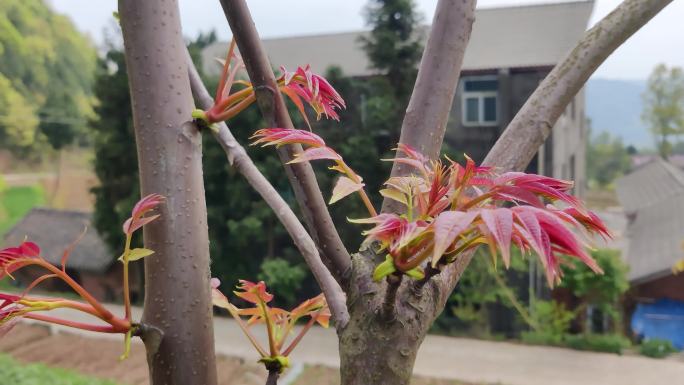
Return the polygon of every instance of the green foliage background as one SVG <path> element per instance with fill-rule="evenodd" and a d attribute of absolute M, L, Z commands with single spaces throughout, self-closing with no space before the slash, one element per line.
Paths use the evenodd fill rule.
<path fill-rule="evenodd" d="M 78 32 L 67 17 L 56 14 L 41 0 L 3 0 L 0 4 L 0 146 L 11 150 L 17 155 L 26 155 L 47 143 L 58 149 L 82 136 L 86 131 L 87 119 L 93 116 L 94 99 L 91 90 L 96 58 L 96 52 L 90 41 Z"/>

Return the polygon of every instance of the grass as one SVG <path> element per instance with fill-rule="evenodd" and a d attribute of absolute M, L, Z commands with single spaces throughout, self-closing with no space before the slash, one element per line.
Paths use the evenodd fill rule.
<path fill-rule="evenodd" d="M 19 363 L 7 355 L 0 355 L 0 378 L 3 384 L 22 385 L 117 385 L 115 382 L 104 380 L 95 379 L 80 375 L 70 371 L 46 366 L 42 364 L 23 364 Z"/>
<path fill-rule="evenodd" d="M 42 188 L 38 186 L 21 186 L 19 187 L 9 187 L 0 194 L 0 235 L 2 235 L 18 222 L 30 209 L 36 206 L 44 204 L 45 200 L 44 192 Z"/>

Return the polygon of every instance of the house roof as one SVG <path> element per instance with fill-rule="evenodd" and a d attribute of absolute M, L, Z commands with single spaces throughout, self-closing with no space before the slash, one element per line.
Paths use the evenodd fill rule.
<path fill-rule="evenodd" d="M 87 226 L 88 230 L 85 235 L 74 249 L 69 258 L 67 266 L 74 269 L 99 273 L 107 270 L 114 260 L 108 250 L 104 242 L 97 232 L 91 225 L 92 217 L 90 213 L 57 210 L 45 208 L 34 208 L 17 224 L 5 234 L 5 245 L 19 245 L 26 237 L 40 246 L 41 250 L 41 256 L 54 265 L 60 266 L 62 255 L 64 251 L 83 231 Z"/>
<path fill-rule="evenodd" d="M 475 20 L 469 45 L 466 51 L 463 66 L 463 70 L 472 70 L 553 66 L 571 49 L 586 29 L 594 4 L 593 0 L 509 7 L 476 9 Z M 368 34 L 368 30 L 343 33 L 264 39 L 265 48 L 274 66 L 283 66 L 290 70 L 307 63 L 317 72 L 323 72 L 332 65 L 340 66 L 344 73 L 350 76 L 365 76 L 377 74 L 362 49 L 359 38 Z M 218 75 L 221 69 L 214 58 L 225 58 L 228 44 L 224 42 L 217 42 L 205 48 L 202 53 L 205 73 Z"/>
<path fill-rule="evenodd" d="M 676 194 L 684 193 L 684 172 L 678 168 L 660 158 L 655 158 L 650 162 L 639 167 L 631 173 L 620 178 L 616 183 L 618 199 L 623 206 L 626 213 L 632 213 L 642 208 L 648 207 Z"/>
<path fill-rule="evenodd" d="M 626 233 L 628 243 L 624 253 L 625 259 L 630 267 L 629 280 L 636 284 L 659 278 L 670 274 L 673 265 L 684 256 L 683 241 L 684 243 L 684 172 L 661 159 L 657 159 L 620 178 L 617 182 L 618 198 L 624 207 L 629 220 Z"/>

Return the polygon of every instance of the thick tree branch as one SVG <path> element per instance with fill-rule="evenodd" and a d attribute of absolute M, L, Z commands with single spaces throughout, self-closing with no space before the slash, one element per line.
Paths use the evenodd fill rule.
<path fill-rule="evenodd" d="M 215 363 L 211 297 L 210 292 L 209 245 L 204 185 L 202 175 L 202 160 L 201 137 L 196 126 L 189 121 L 193 103 L 187 71 L 177 0 L 119 0 L 119 11 L 124 42 L 140 173 L 140 184 L 143 195 L 158 193 L 167 197 L 160 209 L 161 217 L 144 228 L 144 244 L 156 253 L 145 258 L 145 303 L 142 321 L 148 327 L 142 331 L 148 355 L 151 385 L 214 385 L 218 382 Z"/>
<path fill-rule="evenodd" d="M 546 139 L 560 116 L 570 102 L 591 75 L 605 60 L 615 50 L 673 0 L 626 0 L 592 28 L 586 32 L 582 38 L 560 63 L 555 66 L 519 111 L 486 157 L 484 164 L 501 168 L 502 171 L 523 171 L 535 154 Z M 449 293 L 454 288 L 472 258 L 472 253 L 464 253 L 457 262 L 447 267 L 444 272 L 445 288 Z"/>
<path fill-rule="evenodd" d="M 440 0 L 437 5 L 429 37 L 422 58 L 413 92 L 402 124 L 400 142 L 414 147 L 433 160 L 439 156 L 459 77 L 466 47 L 469 41 L 473 23 L 476 0 Z M 385 199 L 383 203 L 383 211 L 397 211 L 399 204 L 392 200 Z M 395 162 L 391 174 L 396 176 L 406 172 L 407 166 Z"/>
<path fill-rule="evenodd" d="M 608 56 L 668 4 L 673 0 L 626 0 L 596 25 L 585 33 L 583 37 L 561 62 L 551 71 L 515 116 L 489 153 L 484 162 L 488 165 L 500 167 L 504 170 L 524 170 L 550 133 L 552 128 L 571 100 L 584 85 L 587 80 Z"/>
<path fill-rule="evenodd" d="M 310 164 L 306 162 L 288 165 L 286 163 L 293 159 L 294 155 L 302 151 L 301 145 L 289 145 L 278 148 L 278 154 L 283 163 L 309 229 L 326 263 L 338 281 L 344 286 L 349 274 L 351 259 L 333 223 Z M 272 127 L 294 128 L 283 98 L 277 86 L 275 76 L 246 4 L 245 0 L 221 0 L 221 4 L 232 31 L 247 71 L 256 91 L 257 102 L 268 125 Z"/>
<path fill-rule="evenodd" d="M 261 196 L 272 209 L 291 237 L 307 263 L 324 294 L 331 310 L 337 328 L 344 327 L 349 317 L 346 305 L 346 297 L 340 286 L 328 269 L 323 263 L 314 242 L 295 214 L 270 183 L 258 169 L 244 149 L 234 137 L 225 123 L 216 123 L 217 131 L 211 131 L 225 152 L 229 162 Z M 186 57 L 192 91 L 200 107 L 206 110 L 212 106 L 213 100 L 204 85 L 189 55 L 186 50 Z"/>

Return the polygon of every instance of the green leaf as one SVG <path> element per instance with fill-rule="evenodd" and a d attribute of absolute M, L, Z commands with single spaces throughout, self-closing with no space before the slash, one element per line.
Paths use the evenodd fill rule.
<path fill-rule="evenodd" d="M 403 204 L 406 206 L 408 205 L 407 199 L 405 194 L 397 190 L 393 189 L 383 189 L 379 191 L 380 193 L 383 197 L 391 199 Z"/>
<path fill-rule="evenodd" d="M 418 280 L 422 279 L 426 276 L 422 268 L 418 267 L 414 268 L 405 272 L 404 273 L 410 277 Z"/>
<path fill-rule="evenodd" d="M 388 254 L 386 257 L 385 261 L 378 265 L 375 269 L 373 273 L 373 280 L 377 282 L 381 281 L 385 277 L 395 272 L 396 272 L 396 268 L 394 264 L 392 256 Z"/>
<path fill-rule="evenodd" d="M 149 249 L 143 248 L 135 248 L 131 250 L 130 251 L 128 255 L 128 261 L 135 261 L 141 259 L 154 253 L 154 251 Z M 123 255 L 118 259 L 123 262 L 124 258 L 124 255 Z"/>

